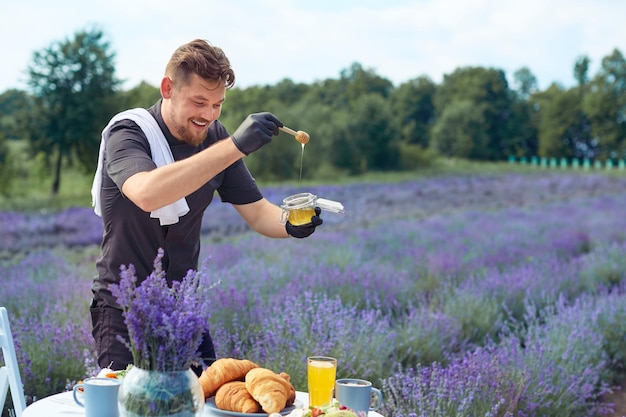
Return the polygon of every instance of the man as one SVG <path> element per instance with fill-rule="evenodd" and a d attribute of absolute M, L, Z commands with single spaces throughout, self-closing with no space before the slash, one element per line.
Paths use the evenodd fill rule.
<path fill-rule="evenodd" d="M 234 85 L 235 75 L 223 51 L 202 40 L 195 40 L 178 48 L 171 57 L 160 85 L 161 99 L 149 109 L 135 109 L 118 114 L 103 131 L 99 163 L 92 190 L 96 212 L 103 217 L 104 230 L 100 256 L 96 263 L 98 274 L 92 285 L 93 297 L 91 314 L 99 366 L 122 370 L 132 362 L 132 355 L 118 337 L 129 338 L 122 314 L 108 288 L 109 284 L 119 282 L 120 265 L 133 264 L 140 281 L 153 271 L 153 262 L 160 247 L 165 253 L 161 263 L 169 281 L 182 279 L 190 269 L 197 270 L 200 247 L 200 233 L 203 214 L 217 191 L 223 202 L 231 203 L 252 229 L 261 234 L 272 238 L 309 237 L 322 222 L 318 208 L 310 224 L 301 226 L 280 223 L 282 209 L 265 199 L 241 158 L 269 143 L 283 125 L 272 113 L 251 114 L 230 136 L 219 120 L 226 90 Z M 202 357 L 210 363 L 216 356 L 211 338 L 207 332 L 200 348 Z"/>

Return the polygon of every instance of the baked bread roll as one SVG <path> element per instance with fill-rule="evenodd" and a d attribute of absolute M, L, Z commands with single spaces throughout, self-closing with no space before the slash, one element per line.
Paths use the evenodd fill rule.
<path fill-rule="evenodd" d="M 285 407 L 290 394 L 290 388 L 291 384 L 273 371 L 265 368 L 257 368 L 249 370 L 245 377 L 245 385 L 247 390 L 257 402 L 259 402 L 263 411 L 269 414 L 278 412 Z"/>
<path fill-rule="evenodd" d="M 278 375 L 280 376 L 288 382 L 289 382 L 290 388 L 290 393 L 286 403 L 286 407 L 288 407 L 294 404 L 296 397 L 296 391 L 292 384 L 290 382 L 290 375 L 284 372 L 282 372 Z"/>
<path fill-rule="evenodd" d="M 205 369 L 199 378 L 204 393 L 205 399 L 214 395 L 223 384 L 233 381 L 243 381 L 247 373 L 252 369 L 259 366 L 253 362 L 245 359 L 223 358 L 215 360 L 212 365 Z"/>
<path fill-rule="evenodd" d="M 215 399 L 216 406 L 220 409 L 242 413 L 257 413 L 260 409 L 260 405 L 251 395 L 246 389 L 245 382 L 241 381 L 231 381 L 221 386 L 216 392 Z"/>

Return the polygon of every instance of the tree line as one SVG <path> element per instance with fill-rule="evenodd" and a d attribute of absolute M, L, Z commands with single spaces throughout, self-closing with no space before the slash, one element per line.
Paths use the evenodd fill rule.
<path fill-rule="evenodd" d="M 303 178 L 327 179 L 345 175 L 358 175 L 368 171 L 414 170 L 429 164 L 439 156 L 484 161 L 506 160 L 511 157 L 584 158 L 595 160 L 622 159 L 626 156 L 626 61 L 619 49 L 615 49 L 604 57 L 596 74 L 589 74 L 590 59 L 586 56 L 578 57 L 572 68 L 577 84 L 569 89 L 555 82 L 542 92 L 538 88 L 537 79 L 526 66 L 517 70 L 510 86 L 504 70 L 473 66 L 456 68 L 438 84 L 425 76 L 419 76 L 397 86 L 379 74 L 356 63 L 340 72 L 339 77 L 306 84 L 285 79 L 273 85 L 229 89 L 220 121 L 232 132 L 250 112 L 267 111 L 274 113 L 289 127 L 309 133 L 311 139 L 304 149 L 284 133 L 261 152 L 248 156 L 246 162 L 256 177 L 265 180 L 297 179 L 303 154 Z M 30 91 L 8 90 L 0 95 L 0 191 L 6 191 L 11 177 L 11 157 L 7 140 L 26 139 L 31 156 L 37 156 L 54 177 L 52 193 L 58 192 L 63 167 L 76 164 L 89 174 L 95 171 L 101 130 L 115 113 L 131 107 L 149 107 L 160 98 L 159 88 L 144 82 L 128 90 L 122 90 L 114 65 L 115 54 L 101 29 L 91 29 L 78 31 L 73 37 L 35 52 L 28 69 Z"/>

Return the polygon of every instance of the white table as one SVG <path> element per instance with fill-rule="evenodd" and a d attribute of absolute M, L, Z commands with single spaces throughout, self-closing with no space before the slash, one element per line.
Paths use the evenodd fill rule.
<path fill-rule="evenodd" d="M 84 409 L 76 404 L 73 398 L 73 392 L 69 391 L 43 398 L 29 405 L 23 412 L 22 417 L 41 417 L 74 416 L 84 417 L 85 413 Z M 304 407 L 308 407 L 308 393 L 296 391 L 296 399 L 300 401 Z M 205 406 L 203 410 L 203 417 L 224 417 L 220 414 L 214 413 L 210 408 Z M 368 417 L 384 417 L 376 412 L 369 412 Z"/>

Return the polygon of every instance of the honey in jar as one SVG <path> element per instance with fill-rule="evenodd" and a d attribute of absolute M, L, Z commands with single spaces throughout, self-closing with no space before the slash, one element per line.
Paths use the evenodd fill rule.
<path fill-rule="evenodd" d="M 315 210 L 316 196 L 309 193 L 298 193 L 300 194 L 295 194 L 284 199 L 281 208 L 284 210 L 281 218 L 282 223 L 289 221 L 292 225 L 297 226 L 303 225 L 311 223 L 311 219 L 315 214 Z"/>
<path fill-rule="evenodd" d="M 344 213 L 343 205 L 338 202 L 317 197 L 316 195 L 309 193 L 298 193 L 285 198 L 281 207 L 283 211 L 281 217 L 281 223 L 285 224 L 288 220 L 294 227 L 311 223 L 311 219 L 315 214 L 315 207 L 320 207 L 321 210 L 337 213 Z"/>

